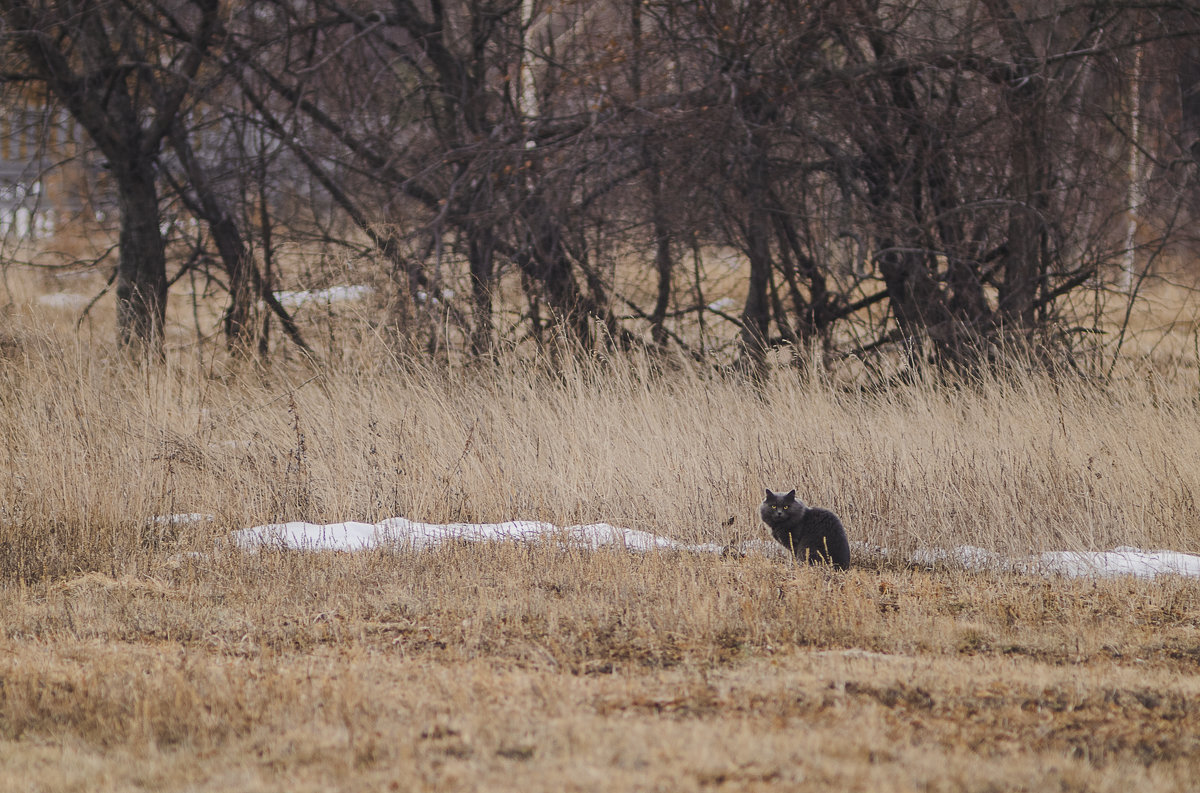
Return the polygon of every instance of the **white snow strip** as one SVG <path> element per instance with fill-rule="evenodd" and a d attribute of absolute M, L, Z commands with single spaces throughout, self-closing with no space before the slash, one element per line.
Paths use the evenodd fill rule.
<path fill-rule="evenodd" d="M 928 566 L 938 564 L 949 564 L 972 570 L 999 569 L 1014 567 L 1013 562 L 993 552 L 974 546 L 966 545 L 951 549 L 935 548 L 918 549 L 909 556 L 909 561 L 917 565 Z M 890 555 L 885 548 L 880 552 L 885 556 Z"/>
<path fill-rule="evenodd" d="M 183 524 L 202 523 L 206 522 L 210 523 L 215 521 L 215 516 L 211 514 L 199 513 L 177 513 L 173 514 L 155 516 L 149 521 L 155 524 Z"/>
<path fill-rule="evenodd" d="M 1064 551 L 1043 553 L 1031 563 L 1030 569 L 1054 573 L 1070 577 L 1099 576 L 1103 577 L 1126 575 L 1144 578 L 1153 578 L 1159 575 L 1176 575 L 1188 577 L 1200 577 L 1200 556 L 1165 550 L 1148 551 L 1130 547 L 1119 547 L 1111 551 L 1103 552 L 1082 552 Z"/>
<path fill-rule="evenodd" d="M 709 304 L 708 307 L 710 310 L 717 311 L 734 308 L 736 306 L 736 302 L 733 298 L 725 297 L 717 300 Z"/>
<path fill-rule="evenodd" d="M 310 303 L 329 304 L 362 300 L 375 291 L 373 287 L 366 285 L 339 285 L 323 289 L 291 291 L 278 291 L 274 293 L 275 298 L 284 306 L 290 308 L 296 308 Z"/>
<path fill-rule="evenodd" d="M 381 547 L 401 549 L 426 550 L 450 541 L 483 542 L 557 542 L 566 546 L 586 548 L 617 547 L 633 552 L 664 550 L 719 554 L 730 549 L 718 543 L 684 544 L 652 533 L 601 523 L 559 527 L 551 523 L 519 520 L 485 524 L 462 523 L 432 524 L 395 517 L 374 524 L 351 522 L 324 524 L 292 522 L 259 526 L 232 532 L 234 545 L 248 551 L 269 548 L 312 551 L 358 551 Z M 961 546 L 951 549 L 921 549 L 908 556 L 908 562 L 919 565 L 950 564 L 969 570 L 1008 570 L 1073 577 L 1129 575 L 1144 578 L 1171 575 L 1200 578 L 1200 556 L 1165 550 L 1149 551 L 1125 546 L 1104 552 L 1066 551 L 1050 552 L 1014 559 L 974 546 Z M 754 539 L 740 545 L 737 552 L 785 558 L 787 554 L 777 543 Z M 855 544 L 860 553 L 889 556 L 887 549 Z M 166 516 L 166 520 L 202 519 L 210 516 Z"/>
<path fill-rule="evenodd" d="M 91 298 L 81 294 L 61 292 L 39 295 L 35 301 L 40 305 L 52 308 L 69 309 L 81 308 L 89 303 Z"/>
<path fill-rule="evenodd" d="M 232 538 L 236 546 L 249 550 L 265 547 L 301 550 L 355 551 L 379 547 L 409 548 L 420 551 L 450 541 L 500 541 L 523 542 L 556 541 L 569 545 L 595 549 L 600 547 L 613 546 L 639 552 L 654 550 L 683 550 L 706 553 L 719 553 L 724 547 L 717 544 L 688 545 L 646 532 L 614 526 L 604 523 L 559 527 L 549 523 L 533 521 L 512 521 L 490 524 L 428 524 L 397 517 L 374 524 L 351 522 L 328 524 L 293 522 L 260 526 L 233 532 Z"/>
<path fill-rule="evenodd" d="M 911 554 L 908 561 L 920 565 L 945 564 L 956 565 L 968 570 L 1012 570 L 1047 575 L 1060 575 L 1068 577 L 1091 577 L 1132 576 L 1143 578 L 1154 578 L 1159 575 L 1176 575 L 1188 577 L 1200 577 L 1200 556 L 1165 550 L 1150 551 L 1124 546 L 1108 551 L 1053 551 L 1015 559 L 973 546 L 960 546 L 953 549 L 921 549 Z"/>

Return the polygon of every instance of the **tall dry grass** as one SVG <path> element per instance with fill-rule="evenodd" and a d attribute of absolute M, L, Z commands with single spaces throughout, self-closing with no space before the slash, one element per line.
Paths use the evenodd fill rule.
<path fill-rule="evenodd" d="M 0 435 L 6 460 L 0 480 L 2 575 L 30 578 L 88 570 L 128 573 L 154 553 L 202 549 L 229 529 L 276 521 L 374 521 L 397 515 L 430 522 L 536 519 L 566 524 L 606 521 L 687 541 L 726 542 L 765 536 L 754 512 L 764 486 L 796 489 L 805 501 L 837 510 L 854 539 L 898 551 L 971 544 L 1010 554 L 1053 549 L 1101 549 L 1121 545 L 1200 551 L 1200 428 L 1195 370 L 1172 378 L 1132 368 L 1106 383 L 1029 371 L 951 384 L 932 380 L 872 391 L 782 369 L 762 388 L 680 361 L 640 357 L 521 359 L 443 369 L 396 359 L 379 339 L 366 334 L 335 363 L 284 362 L 268 367 L 179 348 L 161 365 L 133 365 L 101 346 L 28 315 L 12 317 L 0 377 Z M 215 515 L 211 525 L 179 529 L 152 521 L 156 516 L 191 512 Z"/>

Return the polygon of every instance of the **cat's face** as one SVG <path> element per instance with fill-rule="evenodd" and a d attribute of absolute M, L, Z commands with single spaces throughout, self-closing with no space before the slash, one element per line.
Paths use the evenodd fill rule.
<path fill-rule="evenodd" d="M 766 496 L 760 508 L 761 515 L 764 520 L 770 522 L 787 519 L 791 514 L 801 511 L 802 506 L 796 499 L 794 489 L 786 493 L 777 493 L 766 488 Z"/>

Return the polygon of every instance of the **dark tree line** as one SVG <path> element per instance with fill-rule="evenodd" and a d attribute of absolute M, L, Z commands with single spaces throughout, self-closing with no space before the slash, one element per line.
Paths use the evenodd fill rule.
<path fill-rule="evenodd" d="M 229 296 L 224 331 L 231 347 L 263 349 L 272 321 L 297 345 L 306 346 L 300 329 L 273 294 L 277 246 L 296 243 L 373 261 L 389 302 L 377 318 L 399 345 L 443 357 L 451 344 L 474 356 L 489 356 L 503 338 L 549 342 L 564 335 L 582 347 L 675 347 L 704 359 L 724 328 L 745 371 L 765 376 L 771 349 L 862 357 L 897 349 L 910 364 L 970 365 L 1002 348 L 1072 347 L 1065 309 L 1075 293 L 1118 283 L 1122 262 L 1146 262 L 1129 247 L 1188 250 L 1200 143 L 1200 14 L 1185 2 L 958 0 L 742 0 L 617 0 L 547 4 L 535 0 L 262 1 L 225 6 L 213 0 L 0 1 L 0 33 L 8 85 L 41 91 L 74 117 L 106 161 L 119 211 L 118 322 L 123 343 L 159 346 L 171 268 L 162 231 L 168 206 L 198 223 L 186 267 L 203 261 Z M 712 304 L 713 262 L 732 250 L 744 268 L 740 311 Z"/>

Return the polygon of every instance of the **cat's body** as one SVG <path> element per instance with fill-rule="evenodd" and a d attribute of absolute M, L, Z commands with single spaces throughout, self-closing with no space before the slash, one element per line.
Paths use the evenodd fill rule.
<path fill-rule="evenodd" d="M 834 513 L 826 509 L 809 507 L 795 497 L 795 490 L 785 493 L 776 493 L 767 488 L 766 497 L 760 507 L 760 517 L 770 530 L 774 539 L 793 552 L 798 559 L 813 564 L 831 564 L 838 569 L 848 569 L 850 560 L 849 544 L 843 524 Z"/>

